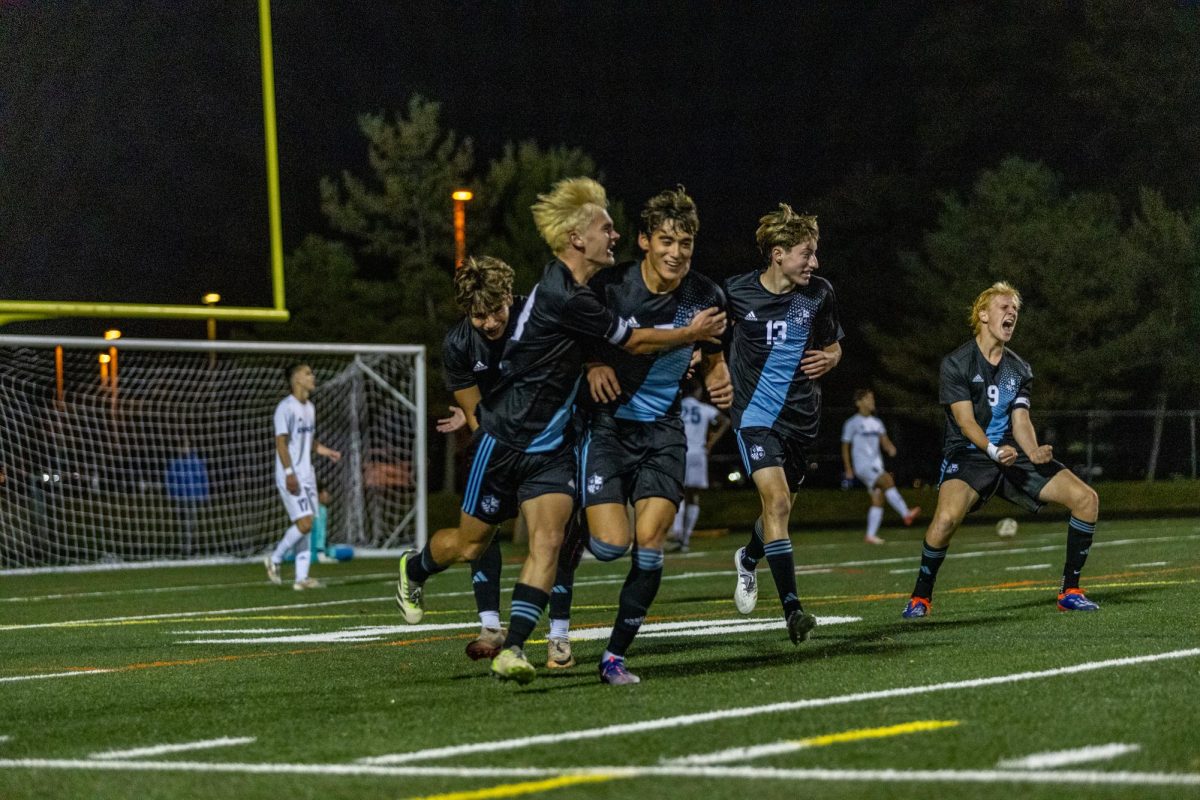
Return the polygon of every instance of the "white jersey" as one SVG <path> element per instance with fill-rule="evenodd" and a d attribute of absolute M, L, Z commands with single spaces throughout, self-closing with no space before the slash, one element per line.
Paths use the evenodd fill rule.
<path fill-rule="evenodd" d="M 302 402 L 290 393 L 277 405 L 274 415 L 274 432 L 276 437 L 283 435 L 288 435 L 288 450 L 292 467 L 299 480 L 304 483 L 306 479 L 316 479 L 312 463 L 312 451 L 315 433 L 315 408 L 312 402 Z M 275 463 L 277 483 L 281 485 L 285 482 L 285 474 L 283 465 L 276 451 Z"/>
<path fill-rule="evenodd" d="M 851 462 L 855 473 L 859 475 L 882 471 L 883 467 L 880 442 L 882 437 L 886 436 L 885 426 L 878 417 L 856 414 L 844 423 L 841 441 L 850 445 Z"/>
<path fill-rule="evenodd" d="M 680 415 L 684 425 L 688 453 L 707 453 L 707 439 L 710 428 L 719 413 L 715 407 L 691 397 L 684 397 L 681 402 Z"/>

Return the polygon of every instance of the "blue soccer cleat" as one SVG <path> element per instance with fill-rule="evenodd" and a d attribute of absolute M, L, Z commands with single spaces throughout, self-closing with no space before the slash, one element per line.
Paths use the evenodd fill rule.
<path fill-rule="evenodd" d="M 1072 588 L 1058 595 L 1057 607 L 1059 611 L 1098 611 L 1100 608 L 1097 603 L 1088 599 L 1080 588 Z"/>
<path fill-rule="evenodd" d="M 640 678 L 632 673 L 626 668 L 624 659 L 619 657 L 611 656 L 602 661 L 599 666 L 599 677 L 601 682 L 610 685 L 632 685 L 640 682 Z"/>
<path fill-rule="evenodd" d="M 931 609 L 931 601 L 925 598 L 913 596 L 902 613 L 902 617 L 908 619 L 922 618 L 930 615 Z"/>

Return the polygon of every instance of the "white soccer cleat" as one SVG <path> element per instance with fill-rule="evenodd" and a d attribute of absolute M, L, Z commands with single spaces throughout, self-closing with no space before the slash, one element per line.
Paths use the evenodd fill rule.
<path fill-rule="evenodd" d="M 281 585 L 281 580 L 279 568 L 279 564 L 274 563 L 270 555 L 264 557 L 264 563 L 269 581 L 276 585 Z"/>
<path fill-rule="evenodd" d="M 302 591 L 325 588 L 325 584 L 318 579 L 312 577 L 308 577 L 302 581 L 298 581 L 293 584 L 293 590 L 298 591 Z"/>
<path fill-rule="evenodd" d="M 752 570 L 746 570 L 742 564 L 742 557 L 745 547 L 735 550 L 734 561 L 735 567 L 737 571 L 738 579 L 734 594 L 735 605 L 740 613 L 748 615 L 752 613 L 756 606 L 758 593 L 756 573 Z"/>

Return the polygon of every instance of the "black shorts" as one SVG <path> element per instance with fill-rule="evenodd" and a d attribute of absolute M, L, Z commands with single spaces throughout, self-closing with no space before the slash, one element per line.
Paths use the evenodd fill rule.
<path fill-rule="evenodd" d="M 947 455 L 943 460 L 939 485 L 947 480 L 960 480 L 966 483 L 979 494 L 979 499 L 967 513 L 978 510 L 988 500 L 995 495 L 1031 512 L 1036 512 L 1046 504 L 1037 498 L 1045 486 L 1053 477 L 1066 468 L 1062 463 L 1053 460 L 1044 464 L 1034 464 L 1018 449 L 1018 458 L 1010 467 L 1003 467 L 981 451 L 960 449 Z"/>
<path fill-rule="evenodd" d="M 574 446 L 568 443 L 551 452 L 529 453 L 506 446 L 479 428 L 472 440 L 471 467 L 461 509 L 469 515 L 493 525 L 514 518 L 522 503 L 545 494 L 560 493 L 575 498 L 576 459 Z"/>
<path fill-rule="evenodd" d="M 805 445 L 794 439 L 785 438 L 778 432 L 770 428 L 758 427 L 750 427 L 737 430 L 735 434 L 744 465 L 749 475 L 761 469 L 772 467 L 783 467 L 790 492 L 796 492 L 804 480 L 807 470 L 807 456 Z"/>
<path fill-rule="evenodd" d="M 647 497 L 662 497 L 677 505 L 681 501 L 686 462 L 686 440 L 682 423 L 678 418 L 644 422 L 616 419 L 607 414 L 593 414 L 580 448 L 580 473 L 581 503 L 583 507 L 612 503 L 636 502 Z"/>

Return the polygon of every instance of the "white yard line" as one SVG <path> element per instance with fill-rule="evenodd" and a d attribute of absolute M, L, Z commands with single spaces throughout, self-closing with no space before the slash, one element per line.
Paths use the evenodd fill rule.
<path fill-rule="evenodd" d="M 1155 567 L 1167 566 L 1169 562 L 1165 561 L 1156 561 L 1154 562 L 1147 562 L 1129 565 L 1132 568 Z"/>
<path fill-rule="evenodd" d="M 1184 773 L 991 770 L 918 770 L 788 769 L 753 766 L 728 767 L 691 765 L 684 767 L 652 766 L 643 767 L 603 766 L 580 768 L 525 768 L 378 766 L 363 764 L 222 763 L 171 761 L 101 761 L 82 759 L 0 759 L 0 769 L 117 771 L 394 777 L 399 776 L 477 778 L 482 777 L 517 778 L 595 775 L 613 779 L 648 777 L 698 778 L 800 782 L 804 781 L 881 783 L 1056 784 L 1104 786 L 1200 786 L 1200 774 Z"/>
<path fill-rule="evenodd" d="M 83 670 L 54 673 L 48 673 L 18 676 L 12 676 L 0 677 L 0 683 L 7 683 L 47 679 L 75 677 L 86 676 L 111 673 L 117 671 L 113 669 L 96 669 L 94 670 Z"/>
<path fill-rule="evenodd" d="M 1001 760 L 996 767 L 1000 769 L 1052 769 L 1057 767 L 1097 761 L 1106 761 L 1128 753 L 1137 752 L 1142 748 L 1136 744 L 1111 743 L 1061 751 L 1037 753 L 1014 759 Z"/>
<path fill-rule="evenodd" d="M 167 635 L 215 635 L 238 634 L 268 634 L 291 633 L 307 631 L 307 628 L 252 628 L 248 629 L 206 629 L 170 631 Z"/>
<path fill-rule="evenodd" d="M 638 638 L 657 637 L 722 635 L 769 630 L 781 630 L 786 628 L 786 622 L 781 618 L 775 619 L 748 617 L 744 618 L 705 620 L 693 620 L 678 622 L 648 623 L 641 626 L 638 633 Z M 572 641 L 590 641 L 608 639 L 612 631 L 611 627 L 573 628 L 569 636 Z M 831 617 L 817 617 L 818 626 L 843 624 L 861 621 L 861 617 Z"/>
<path fill-rule="evenodd" d="M 176 644 L 275 644 L 322 643 L 339 642 L 356 643 L 377 641 L 393 636 L 428 632 L 470 629 L 477 629 L 479 625 L 478 621 L 467 623 L 435 623 L 412 625 L 380 626 L 360 626 L 327 632 L 285 636 L 264 636 L 229 638 L 225 637 L 182 640 Z M 221 631 L 205 631 L 208 635 L 225 633 Z"/>
<path fill-rule="evenodd" d="M 962 689 L 972 689 L 1070 675 L 1111 668 L 1131 666 L 1161 661 L 1200 656 L 1200 647 L 1142 656 L 1104 660 L 1042 670 L 1016 673 L 983 678 L 897 688 L 704 712 L 584 729 L 442 747 L 428 748 L 407 752 L 359 759 L 362 764 L 396 764 L 486 752 L 500 752 L 533 746 L 599 738 L 680 727 L 720 720 L 751 717 L 759 715 L 925 694 Z"/>
<path fill-rule="evenodd" d="M 1003 568 L 1007 571 L 1041 570 L 1050 568 L 1052 565 L 1048 563 L 1041 564 L 1036 564 L 1013 566 Z"/>
<path fill-rule="evenodd" d="M 166 744 L 132 749 L 108 751 L 90 754 L 87 758 L 99 760 L 124 760 L 204 749 L 250 744 L 256 741 L 256 737 L 223 737 L 223 738 L 204 740 L 174 744 Z"/>

